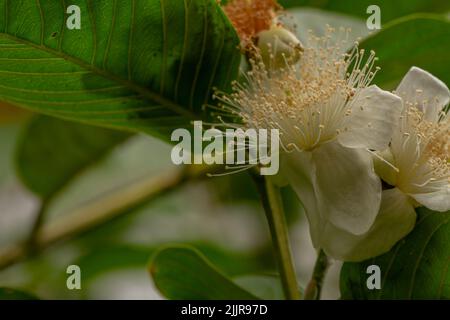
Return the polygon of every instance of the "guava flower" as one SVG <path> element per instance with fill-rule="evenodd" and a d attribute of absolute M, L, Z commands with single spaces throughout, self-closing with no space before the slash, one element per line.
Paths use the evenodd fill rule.
<path fill-rule="evenodd" d="M 414 66 L 405 76 L 396 90 L 396 94 L 404 100 L 404 109 L 398 130 L 394 130 L 394 135 L 389 149 L 382 154 L 392 163 L 393 167 L 381 163 L 377 167 L 382 179 L 400 190 L 419 204 L 436 211 L 445 211 L 450 210 L 450 117 L 443 112 L 450 100 L 450 91 L 444 83 L 429 73 Z"/>
<path fill-rule="evenodd" d="M 416 219 L 414 207 L 422 205 L 436 211 L 450 211 L 450 119 L 443 111 L 450 100 L 450 92 L 444 83 L 427 72 L 414 66 L 402 80 L 395 93 L 403 99 L 403 110 L 399 122 L 399 126 L 395 129 L 389 148 L 378 154 L 375 163 L 376 171 L 386 183 L 393 187 L 383 191 L 383 197 L 380 211 L 372 227 L 366 234 L 357 236 L 335 230 L 329 229 L 326 245 L 339 258 L 345 260 L 363 260 L 387 252 L 394 244 L 405 236 L 413 229 Z"/>
<path fill-rule="evenodd" d="M 222 101 L 222 110 L 241 118 L 243 127 L 261 129 L 279 129 L 281 147 L 279 180 L 286 180 L 297 193 L 305 208 L 310 225 L 311 237 L 316 248 L 323 248 L 330 256 L 335 256 L 333 251 L 326 248 L 329 227 L 353 235 L 366 234 L 372 226 L 380 208 L 381 196 L 381 181 L 374 171 L 372 157 L 373 150 L 383 150 L 387 148 L 402 109 L 402 102 L 399 97 L 370 84 L 377 70 L 374 66 L 376 59 L 373 51 L 368 56 L 356 46 L 349 54 L 341 53 L 348 45 L 343 30 L 339 35 L 344 34 L 343 39 L 333 41 L 336 32 L 330 28 L 324 37 L 311 36 L 302 53 L 299 64 L 293 65 L 287 61 L 284 68 L 273 70 L 257 58 L 252 63 L 252 70 L 246 74 L 246 84 L 235 83 L 233 94 L 220 94 L 218 98 Z M 239 125 L 234 123 L 229 126 Z"/>

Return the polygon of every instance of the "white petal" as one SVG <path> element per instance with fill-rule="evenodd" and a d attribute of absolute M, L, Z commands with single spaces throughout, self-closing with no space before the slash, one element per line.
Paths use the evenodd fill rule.
<path fill-rule="evenodd" d="M 412 67 L 405 76 L 396 90 L 396 93 L 402 97 L 404 101 L 418 104 L 418 108 L 425 114 L 425 119 L 429 121 L 437 122 L 439 118 L 439 114 L 445 106 L 449 104 L 450 98 L 450 91 L 444 83 L 426 71 L 416 67 Z"/>
<path fill-rule="evenodd" d="M 415 199 L 419 203 L 432 210 L 443 212 L 450 210 L 450 184 L 448 179 L 442 178 L 442 179 L 434 181 L 429 182 L 426 186 L 417 188 L 417 193 L 410 193 L 409 195 Z"/>
<path fill-rule="evenodd" d="M 351 104 L 351 113 L 346 124 L 347 130 L 339 135 L 339 141 L 345 146 L 353 148 L 367 148 L 375 150 L 383 150 L 387 148 L 394 130 L 398 125 L 403 106 L 401 98 L 387 91 L 382 90 L 378 87 L 374 85 L 362 90 L 355 98 Z"/>
<path fill-rule="evenodd" d="M 385 151 L 375 153 L 377 156 L 373 155 L 374 167 L 375 171 L 380 178 L 387 183 L 392 186 L 396 186 L 398 181 L 398 174 L 399 176 L 398 168 L 395 167 L 396 163 L 395 159 L 390 149 L 386 149 Z"/>
<path fill-rule="evenodd" d="M 370 154 L 366 150 L 345 148 L 335 141 L 324 145 L 313 151 L 313 159 L 316 170 L 316 184 L 314 187 L 321 214 L 337 227 L 357 235 L 363 234 L 369 230 L 373 223 L 379 210 L 381 198 L 381 181 L 374 172 L 372 159 Z"/>
<path fill-rule="evenodd" d="M 304 152 L 292 151 L 294 152 L 282 155 L 280 169 L 286 179 L 296 193 L 304 208 L 308 219 L 311 237 L 314 247 L 318 248 L 320 243 L 320 238 L 322 231 L 322 217 L 320 217 L 320 210 L 318 207 L 318 200 L 314 191 L 315 179 L 316 170 L 312 158 L 311 152 Z"/>
<path fill-rule="evenodd" d="M 409 193 L 413 183 L 422 184 L 430 178 L 426 176 L 421 172 L 429 172 L 429 169 L 421 169 L 420 167 L 423 162 L 420 158 L 421 157 L 420 146 L 420 137 L 415 134 L 406 134 L 398 133 L 393 135 L 393 137 L 390 148 L 392 156 L 390 160 L 394 166 L 398 169 L 398 173 L 393 174 L 394 179 L 391 184 L 398 187 L 405 193 Z"/>
<path fill-rule="evenodd" d="M 331 226 L 327 227 L 323 237 L 322 247 L 327 254 L 336 259 L 347 261 L 362 261 L 382 254 L 390 250 L 397 242 L 408 234 L 414 227 L 416 219 L 416 214 L 412 205 L 408 200 L 408 197 L 402 193 L 399 189 L 396 188 L 383 191 L 382 201 L 380 211 L 372 227 L 366 234 L 358 236 L 353 235 L 338 228 Z"/>

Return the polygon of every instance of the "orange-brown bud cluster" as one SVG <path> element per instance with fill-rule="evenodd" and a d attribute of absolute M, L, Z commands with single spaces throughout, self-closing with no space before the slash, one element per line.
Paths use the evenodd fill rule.
<path fill-rule="evenodd" d="M 259 32 L 270 29 L 277 12 L 282 9 L 276 0 L 231 0 L 228 4 L 223 7 L 228 17 L 237 31 L 242 41 L 245 43 L 249 41 L 256 36 Z"/>

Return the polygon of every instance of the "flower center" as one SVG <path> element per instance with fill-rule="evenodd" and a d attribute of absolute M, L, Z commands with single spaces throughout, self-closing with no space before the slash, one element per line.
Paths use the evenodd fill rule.
<path fill-rule="evenodd" d="M 416 134 L 417 142 L 417 166 L 424 164 L 428 164 L 428 171 L 424 172 L 426 176 L 431 176 L 426 182 L 441 180 L 450 182 L 450 119 L 443 111 L 440 117 L 440 121 L 436 122 L 432 122 L 425 119 L 423 112 L 420 111 L 415 104 L 406 102 L 407 111 L 402 124 L 404 135 Z"/>
<path fill-rule="evenodd" d="M 367 59 L 364 59 L 364 50 L 359 50 L 356 45 L 350 53 L 343 53 L 347 46 L 348 30 L 340 29 L 339 40 L 331 40 L 336 37 L 334 29 L 329 28 L 325 37 L 315 37 L 311 33 L 298 64 L 292 65 L 287 59 L 284 67 L 275 71 L 266 65 L 257 53 L 251 63 L 252 69 L 244 75 L 246 80 L 244 84 L 233 83 L 233 93 L 215 95 L 223 103 L 219 106 L 224 110 L 240 117 L 247 128 L 280 129 L 281 146 L 287 151 L 298 150 L 311 150 L 323 143 L 335 139 L 338 134 L 346 130 L 346 120 L 355 106 L 352 102 L 358 96 L 359 92 L 369 84 L 377 71 L 372 71 L 376 59 L 373 51 Z"/>

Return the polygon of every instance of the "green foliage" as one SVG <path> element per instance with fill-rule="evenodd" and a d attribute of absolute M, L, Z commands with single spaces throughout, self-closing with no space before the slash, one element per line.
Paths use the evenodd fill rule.
<path fill-rule="evenodd" d="M 257 299 L 257 297 L 236 285 L 211 264 L 199 251 L 189 247 L 179 246 L 181 247 L 167 247 L 158 251 L 153 258 L 149 268 L 150 272 L 155 284 L 162 294 L 170 299 L 219 300 L 231 299 L 236 300 L 242 299 L 251 300 Z"/>
<path fill-rule="evenodd" d="M 114 147 L 123 142 L 130 136 L 126 133 L 70 122 L 44 116 L 35 116 L 26 126 L 17 145 L 16 158 L 16 164 L 19 175 L 26 186 L 34 192 L 44 198 L 51 196 L 59 190 L 84 169 L 102 158 Z"/>
<path fill-rule="evenodd" d="M 0 157 L 0 184 L 6 179 L 13 175 L 14 172 L 12 162 L 12 150 L 14 150 L 14 145 L 16 141 L 19 131 L 20 133 L 20 128 L 15 124 L 5 125 L 0 127 L 0 144 L 1 148 Z"/>
<path fill-rule="evenodd" d="M 35 1 L 14 1 L 0 0 L 1 19 L 0 24 L 0 99 L 45 114 L 109 127 L 148 132 L 167 139 L 174 127 L 187 126 L 193 117 L 206 118 L 206 113 L 201 107 L 210 100 L 213 87 L 227 88 L 231 80 L 236 77 L 240 59 L 240 54 L 237 48 L 239 41 L 234 30 L 215 0 L 162 1 L 158 0 L 136 1 L 85 0 L 76 2 L 83 12 L 81 30 L 68 30 L 65 25 L 66 21 L 64 2 L 47 0 Z"/>
<path fill-rule="evenodd" d="M 362 41 L 360 47 L 369 50 L 374 50 L 379 60 L 378 64 L 381 68 L 375 79 L 375 83 L 388 89 L 394 89 L 406 73 L 412 66 L 416 66 L 428 71 L 446 83 L 450 84 L 450 65 L 448 61 L 450 46 L 450 21 L 442 17 L 433 15 L 414 15 L 397 20 L 383 27 L 381 31 L 369 37 Z"/>
<path fill-rule="evenodd" d="M 37 300 L 39 299 L 35 296 L 27 292 L 15 289 L 9 288 L 0 287 L 0 300 Z"/>
<path fill-rule="evenodd" d="M 421 207 L 418 211 L 419 218 L 415 228 L 405 239 L 401 241 L 389 252 L 376 258 L 359 263 L 345 263 L 341 272 L 341 293 L 343 299 L 450 299 L 450 212 L 438 213 Z M 378 265 L 381 270 L 381 290 L 367 290 L 366 281 L 369 276 L 366 272 L 368 265 Z"/>
<path fill-rule="evenodd" d="M 87 243 L 85 250 L 90 250 L 73 263 L 77 265 L 83 270 L 83 280 L 88 281 L 105 272 L 111 270 L 134 267 L 143 267 L 147 264 L 149 256 L 153 255 L 158 250 L 158 246 L 126 245 L 114 245 L 102 244 L 98 241 L 90 244 L 94 248 L 89 248 Z M 232 276 L 240 276 L 244 274 L 259 272 L 263 271 L 260 266 L 265 262 L 262 257 L 251 252 L 239 253 L 229 250 L 227 250 L 210 243 L 188 243 L 193 247 L 207 257 L 209 261 L 215 265 L 219 265 L 226 274 Z"/>
<path fill-rule="evenodd" d="M 281 285 L 280 278 L 274 275 L 243 275 L 245 276 L 240 276 L 233 279 L 235 283 L 236 283 L 240 286 L 256 296 L 261 298 L 265 300 L 284 300 L 285 296 Z"/>
<path fill-rule="evenodd" d="M 385 23 L 391 20 L 410 14 L 418 12 L 443 13 L 450 11 L 450 2 L 438 0 L 398 0 L 394 1 L 390 0 L 359 0 L 355 1 L 345 0 L 279 0 L 279 3 L 282 4 L 285 8 L 298 7 L 313 7 L 346 14 L 363 18 L 368 18 L 370 15 L 365 12 L 370 5 L 377 5 L 380 7 L 382 23 Z"/>

